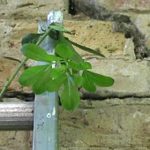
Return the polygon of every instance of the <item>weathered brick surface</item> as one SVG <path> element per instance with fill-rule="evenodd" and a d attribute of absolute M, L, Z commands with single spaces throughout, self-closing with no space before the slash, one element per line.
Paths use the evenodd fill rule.
<path fill-rule="evenodd" d="M 92 58 L 94 59 L 89 60 L 93 65 L 93 71 L 104 75 L 108 75 L 113 77 L 115 81 L 114 85 L 108 88 L 98 88 L 97 94 L 100 96 L 105 95 L 105 94 L 109 96 L 112 94 L 112 95 L 125 96 L 129 95 L 132 96 L 147 96 L 145 95 L 150 96 L 149 90 L 150 92 L 150 80 L 149 78 L 150 74 L 150 70 L 149 66 L 150 62 L 145 60 L 146 61 L 140 61 L 134 60 L 132 61 L 120 59 L 98 59 Z"/>
<path fill-rule="evenodd" d="M 112 150 L 110 149 L 117 150 L 149 150 L 150 148 L 150 103 L 150 98 L 126 98 L 122 100 L 115 98 L 113 99 L 108 99 L 104 101 L 81 101 L 80 108 L 73 112 L 67 112 L 60 108 L 59 123 L 59 132 L 60 146 L 60 150 Z M 0 131 L 0 150 L 30 150 L 32 141 L 31 137 L 32 133 L 27 132 L 23 131 Z"/>
<path fill-rule="evenodd" d="M 63 0 L 55 0 L 51 1 L 41 0 L 31 0 L 33 1 L 27 0 L 21 0 L 23 1 L 15 0 L 16 1 L 10 0 L 1 0 L 0 3 L 0 17 L 3 18 L 7 18 L 11 19 L 13 18 L 18 20 L 19 19 L 30 19 L 34 20 L 39 18 L 40 17 L 45 17 L 50 10 L 60 10 L 64 11 L 64 4 Z"/>
<path fill-rule="evenodd" d="M 106 7 L 114 11 L 121 11 L 119 10 L 124 11 L 149 11 L 150 9 L 150 1 L 148 0 L 97 0 L 97 2 L 105 7 Z"/>
<path fill-rule="evenodd" d="M 0 150 L 29 150 L 30 148 L 31 141 L 29 141 L 30 137 L 30 132 L 24 131 L 0 131 Z"/>
<path fill-rule="evenodd" d="M 150 119 L 149 115 L 150 115 L 149 107 L 150 109 L 150 99 L 145 99 L 127 98 L 123 100 L 115 99 L 110 99 L 103 101 L 98 101 L 90 103 L 87 101 L 82 102 L 81 108 L 74 112 L 67 112 L 62 110 L 60 114 L 60 130 L 61 128 L 60 137 L 60 143 L 62 147 L 62 150 L 74 150 L 78 149 L 82 150 L 86 150 L 90 149 L 95 150 L 99 149 L 100 150 L 111 150 L 109 149 L 117 150 L 146 150 L 150 149 Z"/>

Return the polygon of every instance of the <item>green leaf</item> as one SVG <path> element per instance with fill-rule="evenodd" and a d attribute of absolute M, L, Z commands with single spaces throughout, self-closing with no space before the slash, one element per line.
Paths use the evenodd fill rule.
<path fill-rule="evenodd" d="M 32 89 L 34 93 L 39 94 L 43 93 L 44 92 L 48 91 L 47 85 L 48 87 L 49 82 L 51 82 L 51 80 L 52 80 L 50 76 L 51 68 L 52 67 L 47 67 L 47 68 L 39 73 L 37 79 L 32 85 Z"/>
<path fill-rule="evenodd" d="M 95 92 L 96 91 L 96 87 L 94 83 L 94 82 L 91 81 L 89 76 L 88 75 L 86 71 L 84 71 L 82 75 L 83 79 L 82 85 L 84 89 L 85 88 L 87 91 L 91 92 Z"/>
<path fill-rule="evenodd" d="M 39 61 L 43 61 L 50 62 L 59 60 L 59 58 L 53 55 L 46 54 L 48 53 L 45 51 L 45 50 L 34 44 L 24 44 L 21 49 L 21 50 L 25 56 L 31 59 Z"/>
<path fill-rule="evenodd" d="M 51 73 L 51 78 L 57 78 L 60 74 L 65 72 L 66 70 L 66 66 L 62 65 L 56 68 L 52 68 Z"/>
<path fill-rule="evenodd" d="M 106 57 L 104 55 L 99 52 L 97 52 L 97 51 L 85 46 L 83 46 L 77 43 L 72 41 L 67 38 L 65 39 L 68 39 L 69 42 L 75 46 L 79 48 L 80 48 L 80 49 L 93 54 L 103 57 Z"/>
<path fill-rule="evenodd" d="M 46 87 L 47 83 L 51 80 L 50 74 L 51 68 L 49 65 L 44 65 L 42 66 L 35 66 L 28 69 L 24 71 L 22 75 L 21 75 L 19 79 L 20 83 L 24 86 L 31 86 L 34 93 L 35 92 L 37 94 L 43 93 L 43 92 L 47 91 L 47 85 Z"/>
<path fill-rule="evenodd" d="M 58 42 L 55 49 L 57 54 L 62 57 L 66 59 L 69 58 L 71 58 L 72 57 L 74 53 L 73 52 L 73 48 L 69 42 L 68 42 L 63 38 L 61 38 Z"/>
<path fill-rule="evenodd" d="M 74 81 L 77 87 L 81 87 L 83 82 L 83 80 L 82 76 L 79 75 L 79 74 L 75 74 L 73 75 Z"/>
<path fill-rule="evenodd" d="M 40 74 L 50 66 L 48 65 L 40 65 L 42 66 L 37 66 L 31 67 L 25 70 L 22 74 L 19 79 L 20 84 L 24 86 L 30 86 L 34 84 L 38 79 Z"/>
<path fill-rule="evenodd" d="M 49 91 L 58 91 L 61 86 L 66 79 L 66 76 L 65 71 L 62 67 L 60 68 L 51 68 L 51 66 L 47 65 L 43 65 L 41 66 L 36 66 L 26 69 L 22 74 L 19 79 L 20 84 L 22 84 L 24 86 L 31 86 L 34 93 L 35 92 L 37 94 L 44 93 L 42 92 Z"/>
<path fill-rule="evenodd" d="M 58 23 L 52 23 L 54 24 L 50 24 L 49 28 L 50 28 L 57 31 L 63 32 L 67 32 L 71 33 L 66 29 L 65 29 L 63 25 Z"/>
<path fill-rule="evenodd" d="M 63 72 L 61 73 L 56 76 L 55 75 L 55 79 L 54 77 L 51 81 L 48 82 L 47 86 L 47 90 L 50 92 L 54 91 L 58 91 L 66 79 L 67 78 L 65 73 Z"/>
<path fill-rule="evenodd" d="M 63 73 L 58 74 L 55 78 L 51 78 L 51 75 L 49 71 L 48 73 L 48 69 L 47 71 L 43 73 L 39 76 L 37 81 L 33 84 L 32 88 L 33 90 L 36 94 L 40 94 L 46 91 L 52 92 L 54 91 L 58 91 L 66 79 L 66 74 L 62 72 Z"/>
<path fill-rule="evenodd" d="M 83 59 L 82 58 L 76 51 L 69 40 L 66 38 L 65 37 L 66 43 L 67 41 L 72 49 L 73 53 L 73 54 L 71 58 L 69 59 L 71 60 L 79 63 L 83 62 Z"/>
<path fill-rule="evenodd" d="M 81 64 L 81 65 L 83 69 L 84 70 L 88 69 L 92 69 L 92 65 L 88 62 L 84 62 L 82 63 Z"/>
<path fill-rule="evenodd" d="M 51 79 L 47 85 L 48 92 L 49 91 L 58 91 L 61 86 L 66 79 L 66 72 L 65 74 L 66 68 L 63 66 L 62 66 L 58 68 L 53 68 L 51 71 L 50 75 Z"/>
<path fill-rule="evenodd" d="M 39 94 L 46 91 L 46 87 L 45 85 L 47 84 L 48 80 L 50 80 L 51 79 L 50 74 L 51 67 L 48 65 L 40 65 L 42 66 L 37 66 L 31 67 L 25 70 L 22 74 L 19 79 L 20 84 L 24 86 L 31 86 L 33 91 L 34 92 L 38 94 Z"/>
<path fill-rule="evenodd" d="M 92 67 L 90 63 L 86 62 L 80 62 L 80 63 L 73 61 L 68 61 L 69 66 L 73 69 L 75 70 L 79 70 L 77 71 L 82 70 L 91 69 Z"/>
<path fill-rule="evenodd" d="M 70 78 L 68 78 L 64 84 L 64 88 L 61 94 L 60 95 L 60 99 L 63 107 L 68 110 L 73 110 L 79 106 L 80 100 L 80 96 L 77 88 L 71 76 Z"/>
<path fill-rule="evenodd" d="M 59 40 L 58 40 L 55 48 L 56 52 L 56 54 L 57 54 L 62 57 L 66 59 L 68 59 L 68 58 L 73 61 L 78 62 L 78 63 L 83 62 L 83 60 L 80 55 L 76 52 L 71 43 L 65 38 L 64 38 L 62 34 L 59 35 Z"/>
<path fill-rule="evenodd" d="M 102 75 L 89 71 L 85 71 L 87 77 L 93 82 L 97 85 L 103 87 L 112 86 L 114 82 L 114 80 L 110 77 Z"/>
<path fill-rule="evenodd" d="M 22 42 L 21 40 L 22 45 L 29 43 L 35 43 L 33 44 L 37 43 L 37 42 L 42 34 L 34 33 L 30 33 L 26 35 L 25 35 L 22 40 Z"/>

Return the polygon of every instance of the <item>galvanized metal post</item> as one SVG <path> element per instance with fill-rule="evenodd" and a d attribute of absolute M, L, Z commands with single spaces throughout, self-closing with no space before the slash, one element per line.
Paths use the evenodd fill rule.
<path fill-rule="evenodd" d="M 33 137 L 33 150 L 57 150 L 58 148 L 58 127 L 57 129 L 58 123 L 58 97 L 56 92 L 53 92 L 51 93 L 46 92 L 40 95 L 35 95 L 34 112 L 34 118 Z M 63 16 L 61 12 L 59 11 L 52 11 L 48 14 L 48 18 L 46 23 L 42 22 L 39 26 L 39 32 L 41 32 L 48 27 L 48 25 L 54 22 L 62 23 L 63 19 Z M 54 53 L 54 46 L 53 48 L 54 41 L 49 37 L 47 37 L 40 46 L 46 49 L 48 53 Z"/>
<path fill-rule="evenodd" d="M 57 124 L 58 114 L 57 110 L 58 100 L 57 95 L 54 91 L 54 93 L 45 93 L 41 95 L 36 95 L 35 99 L 34 110 L 34 117 L 33 142 L 33 150 L 57 150 L 58 148 L 58 137 Z"/>

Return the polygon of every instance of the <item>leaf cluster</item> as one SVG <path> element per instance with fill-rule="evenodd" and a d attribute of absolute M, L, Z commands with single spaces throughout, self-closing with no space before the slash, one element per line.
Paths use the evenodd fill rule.
<path fill-rule="evenodd" d="M 69 33 L 69 31 L 65 29 L 62 25 L 54 23 L 50 25 L 48 29 L 49 31 L 48 35 L 55 40 L 55 54 L 53 55 L 46 52 L 47 51 L 36 44 L 36 43 L 41 36 L 41 34 L 34 34 L 32 33 L 24 37 L 22 41 L 23 46 L 21 50 L 24 55 L 28 58 L 33 60 L 45 62 L 44 64 L 36 66 L 31 67 L 25 70 L 19 78 L 19 82 L 24 86 L 28 86 L 32 87 L 33 93 L 40 94 L 47 91 L 49 92 L 56 91 L 59 93 L 60 99 L 63 107 L 68 110 L 73 110 L 79 106 L 80 100 L 80 95 L 78 89 L 82 87 L 86 90 L 92 92 L 96 92 L 96 86 L 103 86 L 101 87 L 111 86 L 115 81 L 110 77 L 104 76 L 90 71 L 92 68 L 91 64 L 85 60 L 77 53 L 72 45 L 73 44 L 89 52 L 93 52 L 95 55 L 95 51 L 83 46 L 73 42 L 66 38 L 63 34 L 64 32 Z M 102 53 L 98 55 L 103 56 Z"/>

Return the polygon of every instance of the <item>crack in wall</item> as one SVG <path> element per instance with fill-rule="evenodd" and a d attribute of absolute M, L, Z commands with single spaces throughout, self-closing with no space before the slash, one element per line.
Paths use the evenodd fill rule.
<path fill-rule="evenodd" d="M 150 98 L 150 94 L 142 94 L 130 93 L 126 94 L 110 93 L 106 95 L 102 94 L 100 94 L 90 93 L 81 91 L 81 99 L 86 100 L 96 101 L 100 101 L 108 99 L 116 99 L 114 98 L 123 99 L 121 100 L 128 98 Z M 12 91 L 10 92 L 6 92 L 3 97 L 4 98 L 17 98 L 24 101 L 34 101 L 35 94 L 33 93 L 28 93 L 20 91 Z"/>
<path fill-rule="evenodd" d="M 119 14 L 109 10 L 99 5 L 96 1 L 97 0 L 70 0 L 69 3 L 69 13 L 73 15 L 75 15 L 76 12 L 83 12 L 83 13 L 91 18 L 104 21 L 112 21 L 114 25 L 114 31 L 124 33 L 125 37 L 128 38 L 132 38 L 134 45 L 134 49 L 135 55 L 137 59 L 142 59 L 150 56 L 150 50 L 145 44 L 145 35 L 142 34 L 138 29 L 135 24 L 131 21 L 130 17 L 125 15 Z M 73 9 L 73 14 L 72 12 Z"/>
<path fill-rule="evenodd" d="M 3 98 L 15 98 L 25 101 L 33 101 L 35 96 L 35 94 L 33 93 L 28 93 L 21 91 L 13 91 L 9 92 L 5 92 L 3 96 Z"/>
<path fill-rule="evenodd" d="M 108 99 L 115 99 L 116 98 L 124 100 L 123 99 L 131 98 L 135 99 L 140 98 L 138 99 L 145 98 L 150 98 L 150 95 L 138 95 L 134 94 L 124 95 L 119 95 L 115 94 L 115 93 L 111 95 L 103 96 L 95 94 L 89 93 L 85 93 L 80 97 L 84 100 L 88 100 L 89 99 L 93 101 L 102 101 Z"/>

